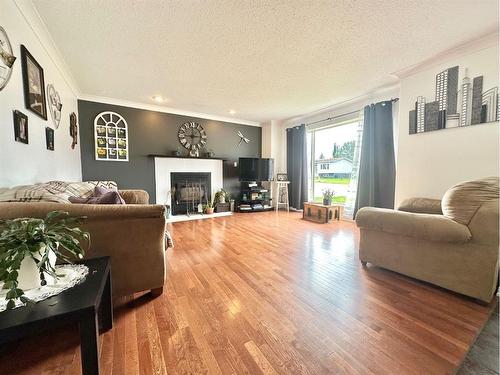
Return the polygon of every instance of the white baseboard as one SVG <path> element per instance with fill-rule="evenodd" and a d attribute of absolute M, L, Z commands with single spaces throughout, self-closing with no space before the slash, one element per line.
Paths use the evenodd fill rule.
<path fill-rule="evenodd" d="M 219 212 L 221 213 L 205 214 L 194 214 L 187 216 L 189 215 L 173 215 L 166 219 L 166 223 L 180 222 L 184 221 L 199 220 L 213 218 L 229 216 L 233 215 L 233 212 Z"/>

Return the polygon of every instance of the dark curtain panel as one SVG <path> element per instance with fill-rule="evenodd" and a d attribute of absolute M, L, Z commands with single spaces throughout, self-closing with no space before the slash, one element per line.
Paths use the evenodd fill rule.
<path fill-rule="evenodd" d="M 394 208 L 395 180 L 395 159 L 393 133 L 392 101 L 384 101 L 364 107 L 364 122 L 361 149 L 357 196 L 354 212 L 354 216 L 358 209 L 367 206 L 383 208 Z"/>
<path fill-rule="evenodd" d="M 287 129 L 287 176 L 290 181 L 289 188 L 289 201 L 290 207 L 297 209 L 303 209 L 303 203 L 308 199 L 307 176 L 307 155 L 306 132 L 305 124 L 299 126 Z"/>

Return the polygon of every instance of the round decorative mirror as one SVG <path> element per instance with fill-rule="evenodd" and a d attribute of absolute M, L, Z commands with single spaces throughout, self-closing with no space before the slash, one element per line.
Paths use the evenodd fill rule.
<path fill-rule="evenodd" d="M 7 84 L 9 80 L 12 73 L 12 68 L 16 58 L 13 54 L 12 48 L 10 42 L 6 33 L 4 29 L 0 26 L 0 90 L 2 90 Z"/>

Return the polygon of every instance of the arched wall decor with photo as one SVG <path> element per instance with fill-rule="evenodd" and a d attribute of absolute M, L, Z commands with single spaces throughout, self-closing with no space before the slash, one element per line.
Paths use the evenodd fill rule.
<path fill-rule="evenodd" d="M 128 125 L 125 119 L 118 113 L 109 111 L 99 113 L 95 118 L 94 123 L 95 151 L 95 159 L 105 161 L 129 161 L 128 148 Z"/>

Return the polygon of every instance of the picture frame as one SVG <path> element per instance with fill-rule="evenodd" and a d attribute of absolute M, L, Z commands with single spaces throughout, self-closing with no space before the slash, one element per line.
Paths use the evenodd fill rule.
<path fill-rule="evenodd" d="M 279 181 L 288 181 L 288 178 L 286 173 L 278 173 L 277 176 L 276 180 Z"/>
<path fill-rule="evenodd" d="M 54 142 L 55 144 L 54 135 L 54 129 L 50 128 L 51 127 L 47 127 L 45 128 L 46 138 L 46 146 L 47 150 L 55 151 L 54 150 Z"/>
<path fill-rule="evenodd" d="M 101 161 L 129 161 L 129 150 L 128 125 L 125 119 L 119 113 L 108 111 L 98 113 L 94 120 L 94 125 L 95 159 Z"/>
<path fill-rule="evenodd" d="M 70 136 L 72 139 L 71 149 L 72 148 L 73 150 L 78 142 L 78 130 L 77 117 L 76 115 L 73 111 L 70 115 Z"/>
<path fill-rule="evenodd" d="M 45 120 L 47 120 L 47 107 L 45 87 L 44 76 L 44 70 L 23 44 L 21 46 L 21 60 L 23 80 L 23 84 L 25 103 L 25 107 Z"/>
<path fill-rule="evenodd" d="M 24 114 L 18 110 L 14 110 L 13 113 L 14 127 L 14 131 L 15 141 L 27 144 L 29 143 L 28 128 L 28 117 Z"/>

